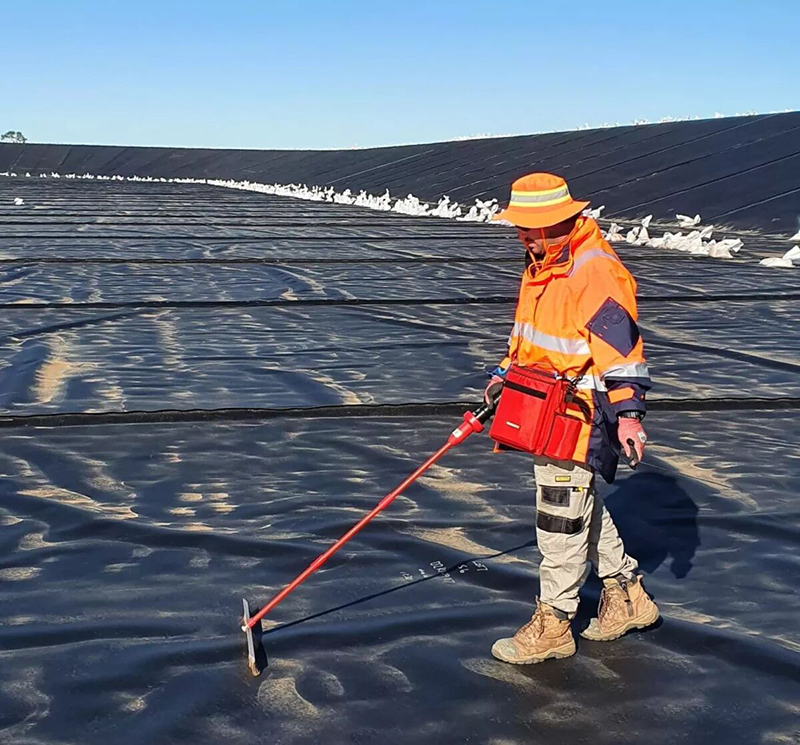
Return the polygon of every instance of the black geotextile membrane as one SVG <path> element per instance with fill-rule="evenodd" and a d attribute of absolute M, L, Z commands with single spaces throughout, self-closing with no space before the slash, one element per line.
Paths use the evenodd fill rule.
<path fill-rule="evenodd" d="M 485 371 L 502 359 L 513 313 L 512 304 L 465 305 L 289 306 L 232 308 L 35 309 L 5 308 L 0 320 L 0 406 L 15 416 L 97 411 L 150 411 L 162 409 L 283 408 L 310 406 L 406 404 L 477 400 L 485 381 Z M 645 307 L 643 325 L 648 359 L 656 382 L 651 401 L 705 398 L 800 397 L 800 339 L 790 331 L 800 318 L 797 301 L 762 301 L 709 307 L 666 303 Z M 714 321 L 701 339 L 696 335 L 700 319 Z"/>
<path fill-rule="evenodd" d="M 96 426 L 7 431 L 0 457 L 2 472 L 0 634 L 0 720 L 4 741 L 18 743 L 81 742 L 460 742 L 789 742 L 796 732 L 800 674 L 796 620 L 800 607 L 795 585 L 800 537 L 798 508 L 791 486 L 796 470 L 797 417 L 775 413 L 652 413 L 649 464 L 602 490 L 629 550 L 637 557 L 665 618 L 656 628 L 607 644 L 582 641 L 572 659 L 528 667 L 507 666 L 490 657 L 491 643 L 528 620 L 537 590 L 534 495 L 526 456 L 492 455 L 486 436 L 476 436 L 446 457 L 272 614 L 264 638 L 270 665 L 259 680 L 251 678 L 244 663 L 244 638 L 237 627 L 242 595 L 258 606 L 278 590 L 443 442 L 454 422 L 448 417 L 285 419 L 267 422 Z M 586 586 L 577 626 L 585 625 L 598 600 L 598 583 Z"/>
<path fill-rule="evenodd" d="M 645 464 L 601 489 L 631 554 L 637 558 L 664 617 L 657 627 L 610 644 L 582 642 L 571 659 L 529 667 L 506 666 L 490 657 L 491 644 L 528 620 L 538 592 L 534 489 L 526 456 L 493 454 L 484 434 L 450 452 L 267 619 L 269 666 L 260 679 L 249 677 L 239 623 L 242 596 L 258 608 L 442 444 L 467 406 L 479 401 L 486 370 L 503 356 L 523 256 L 506 228 L 420 219 L 202 186 L 0 178 L 0 567 L 0 743 L 350 742 L 603 743 L 791 742 L 796 735 L 800 672 L 796 575 L 800 532 L 793 484 L 798 474 L 800 347 L 796 273 L 645 248 L 619 247 L 639 283 L 640 320 L 655 384 L 646 426 L 652 439 Z M 595 610 L 600 587 L 593 578 L 585 588 L 576 631 Z"/>
<path fill-rule="evenodd" d="M 453 266 L 426 263 L 422 264 L 378 264 L 367 267 L 361 264 L 292 267 L 288 265 L 270 266 L 220 265 L 56 265 L 48 264 L 3 266 L 0 270 L 4 283 L 0 297 L 4 303 L 26 302 L 45 303 L 110 303 L 131 305 L 143 302 L 210 302 L 287 301 L 319 299 L 329 300 L 400 300 L 408 298 L 436 299 L 447 298 L 474 298 L 485 294 L 486 276 L 494 277 L 497 288 L 504 294 L 511 294 L 519 282 L 519 272 L 508 266 L 495 266 L 490 263 Z"/>
<path fill-rule="evenodd" d="M 472 202 L 475 198 L 507 200 L 510 181 L 530 171 L 553 171 L 567 178 L 575 195 L 607 206 L 607 215 L 633 217 L 654 214 L 657 219 L 674 219 L 674 213 L 694 214 L 700 210 L 707 221 L 774 232 L 794 233 L 800 206 L 800 112 L 786 113 L 508 137 L 354 150 L 326 151 L 227 150 L 71 145 L 0 145 L 0 170 L 35 176 L 48 173 L 233 179 L 275 183 L 302 183 L 381 194 L 388 188 L 395 197 L 412 193 L 424 200 L 436 200 L 446 194 L 460 201 Z"/>
<path fill-rule="evenodd" d="M 13 262 L 19 264 L 32 261 L 82 264 L 112 262 L 134 263 L 141 262 L 229 262 L 307 264 L 321 265 L 332 262 L 347 263 L 358 262 L 370 264 L 401 263 L 421 259 L 468 263 L 492 261 L 509 261 L 521 268 L 522 260 L 515 244 L 509 239 L 490 234 L 445 236 L 441 233 L 405 236 L 361 238 L 299 237 L 295 234 L 282 237 L 266 236 L 222 238 L 216 235 L 200 239 L 191 237 L 155 236 L 147 238 L 113 237 L 86 240 L 84 236 L 40 237 L 0 237 L 0 267 Z M 460 246 L 461 256 L 454 256 L 453 244 Z"/>
<path fill-rule="evenodd" d="M 420 219 L 197 185 L 8 179 L 0 180 L 0 226 L 0 304 L 0 402 L 13 416 L 201 409 L 277 409 L 310 406 L 427 404 L 469 400 L 479 394 L 485 371 L 503 356 L 522 264 L 522 250 L 506 228 L 426 218 Z M 710 260 L 656 249 L 620 246 L 620 253 L 637 277 L 649 360 L 657 382 L 652 401 L 704 398 L 798 397 L 797 279 L 792 271 L 767 270 L 751 262 Z M 167 221 L 213 212 L 215 223 L 172 226 Z M 240 233 L 245 219 L 272 226 L 254 229 L 262 238 L 220 237 Z M 52 212 L 59 202 L 79 224 L 53 225 L 63 220 Z M 26 201 L 20 209 L 11 205 L 11 196 L 22 192 Z M 54 239 L 46 229 L 62 231 Z"/>

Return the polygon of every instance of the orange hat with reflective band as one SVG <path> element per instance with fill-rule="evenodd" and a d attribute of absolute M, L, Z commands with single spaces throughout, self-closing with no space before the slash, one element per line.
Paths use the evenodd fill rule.
<path fill-rule="evenodd" d="M 517 226 L 528 228 L 543 228 L 555 225 L 580 213 L 589 205 L 589 201 L 577 201 L 572 198 L 565 180 L 558 176 L 546 173 L 534 173 L 523 176 L 512 183 L 511 198 L 508 208 L 496 215 L 494 219 L 508 221 Z"/>

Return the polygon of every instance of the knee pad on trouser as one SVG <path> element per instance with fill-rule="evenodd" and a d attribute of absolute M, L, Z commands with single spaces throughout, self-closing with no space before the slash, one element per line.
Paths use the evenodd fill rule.
<path fill-rule="evenodd" d="M 537 540 L 542 557 L 540 568 L 541 601 L 573 615 L 578 605 L 578 592 L 585 579 L 589 567 L 587 559 L 592 510 L 594 501 L 593 482 L 594 475 L 590 469 L 570 462 L 541 461 L 537 460 L 534 468 L 537 482 Z"/>
<path fill-rule="evenodd" d="M 570 535 L 580 533 L 589 528 L 591 509 L 593 503 L 594 472 L 589 468 L 569 461 L 553 461 L 549 459 L 537 458 L 534 465 L 534 471 L 537 487 L 537 528 L 547 533 Z"/>

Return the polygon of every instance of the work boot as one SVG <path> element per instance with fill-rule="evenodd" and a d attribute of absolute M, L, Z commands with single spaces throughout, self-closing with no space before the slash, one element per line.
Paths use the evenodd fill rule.
<path fill-rule="evenodd" d="M 506 638 L 496 641 L 491 650 L 494 657 L 502 661 L 513 664 L 529 664 L 538 663 L 550 658 L 565 658 L 574 654 L 576 650 L 575 642 L 571 632 L 570 624 L 567 614 L 537 600 L 537 608 L 530 621 L 526 624 L 511 638 Z"/>
<path fill-rule="evenodd" d="M 644 628 L 654 623 L 659 617 L 659 609 L 644 589 L 641 577 L 635 576 L 629 579 L 620 577 L 607 578 L 602 581 L 604 585 L 600 599 L 598 617 L 591 620 L 589 626 L 580 634 L 584 638 L 595 641 L 610 641 L 618 638 L 630 630 Z"/>

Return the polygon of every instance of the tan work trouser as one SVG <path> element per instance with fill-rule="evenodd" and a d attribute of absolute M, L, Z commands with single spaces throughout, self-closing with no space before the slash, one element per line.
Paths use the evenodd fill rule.
<path fill-rule="evenodd" d="M 569 461 L 558 461 L 536 457 L 534 463 L 534 471 L 537 487 L 537 541 L 542 557 L 540 568 L 540 593 L 541 601 L 566 613 L 572 618 L 578 607 L 578 593 L 589 572 L 589 561 L 593 564 L 600 578 L 618 575 L 633 576 L 638 566 L 636 561 L 625 553 L 622 541 L 609 513 L 594 487 L 594 473 L 589 467 Z"/>

